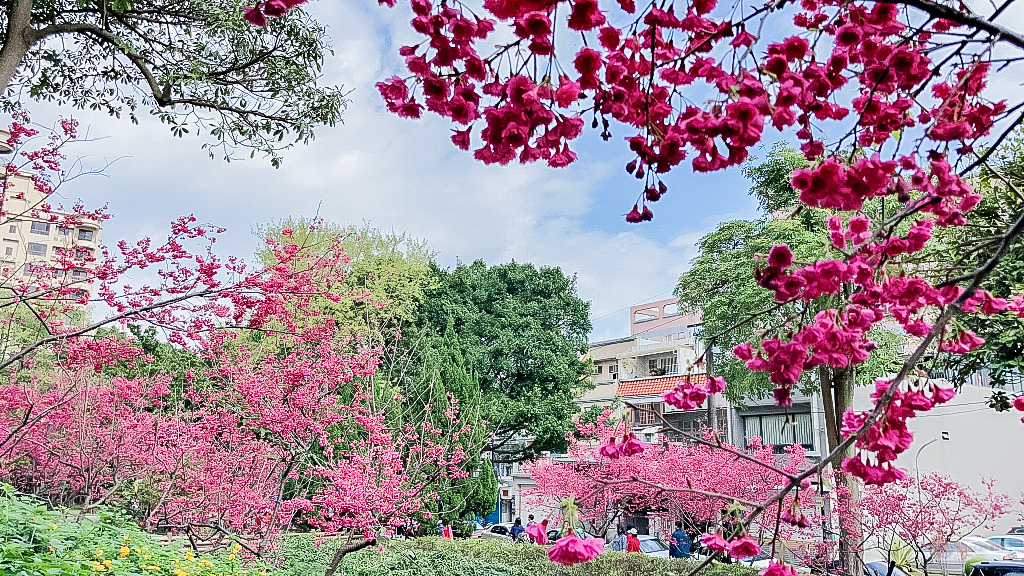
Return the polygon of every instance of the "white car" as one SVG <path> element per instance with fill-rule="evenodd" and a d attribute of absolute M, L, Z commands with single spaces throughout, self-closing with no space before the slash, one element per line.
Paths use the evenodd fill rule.
<path fill-rule="evenodd" d="M 1007 549 L 1016 552 L 1019 558 L 1024 558 L 1024 534 L 1008 534 L 1004 535 L 991 536 L 986 539 L 996 545 Z"/>
<path fill-rule="evenodd" d="M 1010 560 L 1018 560 L 1017 553 L 997 545 L 983 538 L 975 537 L 966 537 L 957 542 L 949 542 L 937 546 L 931 558 L 927 564 L 928 573 L 956 575 L 957 576 L 964 574 L 966 562 L 974 558 L 978 558 L 991 561 Z"/>
<path fill-rule="evenodd" d="M 668 544 L 661 540 L 657 536 L 651 535 L 641 535 L 637 537 L 639 539 L 641 552 L 649 556 L 668 559 L 669 557 L 669 548 Z"/>
<path fill-rule="evenodd" d="M 514 524 L 510 522 L 502 523 L 494 524 L 477 533 L 478 537 L 484 539 L 497 539 L 512 542 L 511 531 Z M 523 531 L 518 541 L 526 541 L 527 537 Z"/>

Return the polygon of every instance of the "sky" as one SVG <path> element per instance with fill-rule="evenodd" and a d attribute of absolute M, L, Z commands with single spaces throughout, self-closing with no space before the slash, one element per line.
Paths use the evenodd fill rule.
<path fill-rule="evenodd" d="M 309 11 L 328 28 L 335 54 L 327 56 L 324 83 L 345 85 L 351 101 L 340 126 L 320 129 L 314 142 L 286 151 L 283 167 L 276 169 L 260 157 L 228 163 L 210 159 L 199 136 L 173 137 L 167 127 L 145 116 L 139 126 L 98 113 L 74 111 L 91 141 L 77 144 L 68 153 L 92 167 L 115 161 L 102 175 L 77 178 L 57 190 L 67 204 L 80 199 L 87 207 L 108 204 L 113 218 L 104 224 L 104 241 L 165 236 L 170 220 L 186 214 L 227 229 L 218 250 L 250 259 L 259 243 L 252 233 L 253 227 L 290 216 L 315 216 L 340 223 L 365 223 L 427 240 L 442 267 L 482 259 L 490 264 L 517 261 L 557 267 L 577 278 L 579 296 L 591 303 L 592 342 L 629 334 L 628 306 L 670 296 L 679 277 L 696 253 L 694 243 L 724 220 L 755 217 L 758 206 L 746 193 L 749 185 L 737 169 L 711 175 L 693 174 L 686 163 L 668 177 L 669 195 L 654 205 L 655 221 L 637 226 L 623 220 L 640 193 L 642 185 L 623 170 L 630 158 L 621 127 L 607 143 L 595 135 L 584 136 L 576 147 L 579 159 L 567 169 L 552 169 L 543 164 L 486 167 L 450 143 L 450 123 L 429 115 L 420 120 L 401 119 L 387 112 L 373 83 L 404 71 L 396 48 L 414 37 L 408 26 L 408 8 L 389 9 L 361 0 L 310 2 Z M 33 103 L 33 121 L 50 124 L 70 111 Z"/>

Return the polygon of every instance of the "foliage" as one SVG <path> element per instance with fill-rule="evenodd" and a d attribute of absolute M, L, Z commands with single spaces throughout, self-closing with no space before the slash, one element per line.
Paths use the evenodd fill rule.
<path fill-rule="evenodd" d="M 179 137 L 192 132 L 207 132 L 213 146 L 221 148 L 227 159 L 238 146 L 269 155 L 276 166 L 281 162 L 279 151 L 295 142 L 309 142 L 316 126 L 337 124 L 346 103 L 340 88 L 319 86 L 325 52 L 330 51 L 325 29 L 299 9 L 259 30 L 243 23 L 237 0 L 182 2 L 170 0 L 131 0 L 82 4 L 73 0 L 10 0 L 0 12 L 0 26 L 5 31 L 0 58 L 0 103 L 8 112 L 30 101 L 54 101 L 57 105 L 99 110 L 137 122 L 140 108 L 148 108 Z"/>
<path fill-rule="evenodd" d="M 757 438 L 752 438 L 750 451 L 728 445 L 665 442 L 646 445 L 640 453 L 608 458 L 600 447 L 614 443 L 614 438 L 622 433 L 606 411 L 594 424 L 579 422 L 571 440 L 567 456 L 542 460 L 530 466 L 530 473 L 537 486 L 527 494 L 534 505 L 547 507 L 555 516 L 563 498 L 575 493 L 581 519 L 587 521 L 589 532 L 603 536 L 620 521 L 619 514 L 628 513 L 664 518 L 668 527 L 676 520 L 686 519 L 688 530 L 714 526 L 718 523 L 720 511 L 737 502 L 756 502 L 764 499 L 773 492 L 786 473 L 802 469 L 807 463 L 803 449 L 798 446 L 788 447 L 779 469 L 774 469 L 778 459 L 771 445 L 762 445 Z M 808 514 L 814 514 L 809 492 L 803 491 L 800 498 L 787 500 L 784 507 L 792 513 L 806 507 Z M 764 540 L 773 532 L 773 526 L 761 525 L 757 531 Z M 782 524 L 787 539 L 795 532 L 786 524 Z M 750 459 L 739 459 L 737 453 Z"/>
<path fill-rule="evenodd" d="M 221 553 L 196 554 L 181 547 L 183 540 L 178 540 L 177 545 L 162 543 L 126 518 L 102 510 L 96 515 L 72 517 L 47 508 L 38 500 L 16 493 L 11 486 L 0 484 L 0 573 L 30 576 L 82 576 L 100 574 L 116 574 L 175 573 L 176 569 L 194 576 L 264 576 L 281 573 L 266 564 L 246 560 L 240 556 L 237 549 Z"/>
<path fill-rule="evenodd" d="M 957 275 L 983 264 L 987 258 L 986 249 L 1001 241 L 1000 231 L 1011 224 L 1024 207 L 1024 199 L 1018 193 L 1024 189 L 1024 133 L 1019 129 L 993 155 L 992 159 L 972 180 L 982 197 L 977 207 L 968 213 L 968 226 L 938 231 L 934 245 L 921 259 L 942 263 L 943 281 L 950 274 Z M 1017 318 L 1001 316 L 969 316 L 962 319 L 962 324 L 985 340 L 985 345 L 964 355 L 943 355 L 940 366 L 953 369 L 957 381 L 963 381 L 973 373 L 985 369 L 989 370 L 993 385 L 1000 386 L 1020 379 L 1019 373 L 1024 372 L 1024 329 Z M 1018 238 L 1010 244 L 1007 253 L 983 282 L 982 287 L 999 297 L 1010 297 L 1024 288 L 1024 246 Z M 1001 178 L 1006 178 L 1017 190 L 1006 184 Z"/>
<path fill-rule="evenodd" d="M 369 226 L 341 225 L 329 222 L 299 218 L 289 218 L 257 228 L 255 233 L 260 240 L 294 243 L 302 248 L 311 249 L 338 241 L 346 256 L 343 282 L 352 297 L 335 302 L 325 301 L 320 305 L 341 325 L 351 327 L 362 334 L 370 336 L 377 342 L 389 342 L 415 315 L 432 280 L 431 270 L 434 254 L 423 241 L 404 234 L 383 231 Z M 257 256 L 265 263 L 273 262 L 273 252 L 267 247 L 263 247 Z"/>
<path fill-rule="evenodd" d="M 480 260 L 470 265 L 460 264 L 450 271 L 435 267 L 433 273 L 436 279 L 427 290 L 415 324 L 420 335 L 441 334 L 451 325 L 469 371 L 478 378 L 483 397 L 483 417 L 493 435 L 486 449 L 509 459 L 522 459 L 546 450 L 556 450 L 564 447 L 564 436 L 577 412 L 574 400 L 588 371 L 588 365 L 580 360 L 587 350 L 587 335 L 590 329 L 587 303 L 577 297 L 574 278 L 566 276 L 560 269 L 515 263 L 488 266 Z"/>
<path fill-rule="evenodd" d="M 121 318 L 161 325 L 172 344 L 190 349 L 202 362 L 181 374 L 184 390 L 171 394 L 172 375 L 138 370 L 126 376 L 107 369 L 150 360 L 138 342 L 109 334 L 60 339 L 55 371 L 46 377 L 0 384 L 0 437 L 4 450 L 0 473 L 56 501 L 82 503 L 87 509 L 126 497 L 123 489 L 135 484 L 152 485 L 160 498 L 145 520 L 150 527 L 160 523 L 217 544 L 233 533 L 254 554 L 265 550 L 273 534 L 299 518 L 329 533 L 348 528 L 369 534 L 393 527 L 437 497 L 429 479 L 464 477 L 460 465 L 468 458 L 458 440 L 473 429 L 461 420 L 457 399 L 442 394 L 436 401 L 439 417 L 426 429 L 405 423 L 394 427 L 385 406 L 377 406 L 371 381 L 380 358 L 377 350 L 364 345 L 313 304 L 351 297 L 343 283 L 345 251 L 335 242 L 312 251 L 293 244 L 271 244 L 274 262 L 251 272 L 232 260 L 225 265 L 239 278 L 234 284 L 220 281 L 216 258 L 191 254 L 182 243 L 191 238 L 208 239 L 211 232 L 182 220 L 167 245 L 153 248 L 146 241 L 133 248 L 122 242 L 123 258 L 134 263 L 166 263 L 165 285 L 133 288 L 154 299 L 167 298 L 174 303 L 147 307 L 114 291 L 114 286 L 101 282 L 99 291 L 109 305 L 122 309 Z"/>
<path fill-rule="evenodd" d="M 605 576 L 683 576 L 697 564 L 687 560 L 664 560 L 641 554 L 606 552 L 589 562 L 572 566 L 562 566 L 550 562 L 543 547 L 530 544 L 515 544 L 486 539 L 455 540 L 428 537 L 407 541 L 388 541 L 380 549 L 370 548 L 348 555 L 343 561 L 341 571 L 350 576 L 381 576 L 398 573 L 413 576 L 584 576 L 594 574 Z M 294 537 L 285 542 L 286 555 L 289 559 L 287 567 L 295 576 L 320 576 L 325 560 L 331 556 L 332 541 L 319 545 L 307 538 Z M 755 576 L 756 570 L 741 566 L 715 563 L 705 568 L 708 576 Z"/>

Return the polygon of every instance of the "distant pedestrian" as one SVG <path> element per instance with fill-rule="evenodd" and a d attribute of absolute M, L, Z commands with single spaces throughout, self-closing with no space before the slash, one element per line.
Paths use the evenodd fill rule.
<path fill-rule="evenodd" d="M 625 551 L 626 545 L 626 539 L 625 528 L 621 524 L 617 526 L 617 533 L 611 543 L 613 552 L 614 551 L 622 552 Z"/>
<path fill-rule="evenodd" d="M 442 520 L 439 523 L 439 536 L 443 538 L 454 539 L 453 528 Z"/>
<path fill-rule="evenodd" d="M 641 552 L 640 542 L 637 536 L 637 528 L 630 528 L 627 534 L 626 543 L 626 552 Z"/>
<path fill-rule="evenodd" d="M 671 534 L 670 557 L 675 558 L 689 558 L 692 542 L 690 538 L 682 528 L 682 522 L 678 520 L 675 524 L 676 530 Z"/>
<path fill-rule="evenodd" d="M 520 518 L 516 518 L 510 532 L 513 541 L 517 541 L 520 537 L 525 531 Z"/>
<path fill-rule="evenodd" d="M 531 526 L 535 524 L 534 515 L 529 513 L 528 517 L 528 521 L 526 526 Z"/>

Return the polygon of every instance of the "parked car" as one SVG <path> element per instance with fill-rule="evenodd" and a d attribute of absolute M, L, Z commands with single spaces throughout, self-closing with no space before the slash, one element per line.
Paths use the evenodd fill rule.
<path fill-rule="evenodd" d="M 549 529 L 547 533 L 549 543 L 553 543 L 561 537 L 561 533 L 559 529 Z M 574 532 L 578 537 L 586 539 L 591 535 L 581 530 L 575 530 Z"/>
<path fill-rule="evenodd" d="M 987 538 L 990 542 L 1002 547 L 1013 551 L 1017 553 L 1019 558 L 1024 558 L 1024 534 L 1006 534 L 1008 535 L 991 536 Z"/>
<path fill-rule="evenodd" d="M 1017 560 L 1017 553 L 994 544 L 983 538 L 973 537 L 966 537 L 957 542 L 949 542 L 941 545 L 935 550 L 927 567 L 929 573 L 959 575 L 964 574 L 966 562 L 973 558 L 980 558 L 990 561 Z"/>
<path fill-rule="evenodd" d="M 483 530 L 477 537 L 485 539 L 497 539 L 512 542 L 511 529 L 514 524 L 510 522 L 494 524 Z M 517 541 L 521 542 L 528 541 L 528 537 L 525 533 L 521 533 Z"/>
<path fill-rule="evenodd" d="M 972 571 L 970 576 L 1020 576 L 1024 575 L 1024 562 L 1010 561 L 986 561 L 973 564 Z"/>
<path fill-rule="evenodd" d="M 1012 528 L 1007 532 L 1010 534 L 1024 534 L 1024 526 L 1018 526 Z"/>
<path fill-rule="evenodd" d="M 504 523 L 497 523 L 492 525 L 481 531 L 479 537 L 485 539 L 494 539 L 511 540 L 511 528 L 514 524 L 510 522 L 506 522 Z"/>
<path fill-rule="evenodd" d="M 647 555 L 659 558 L 669 558 L 669 548 L 668 544 L 661 540 L 657 536 L 651 535 L 638 535 L 641 552 Z"/>
<path fill-rule="evenodd" d="M 490 525 L 482 523 L 478 521 L 470 521 L 465 523 L 472 529 L 469 538 L 480 538 L 482 533 L 488 529 Z"/>

